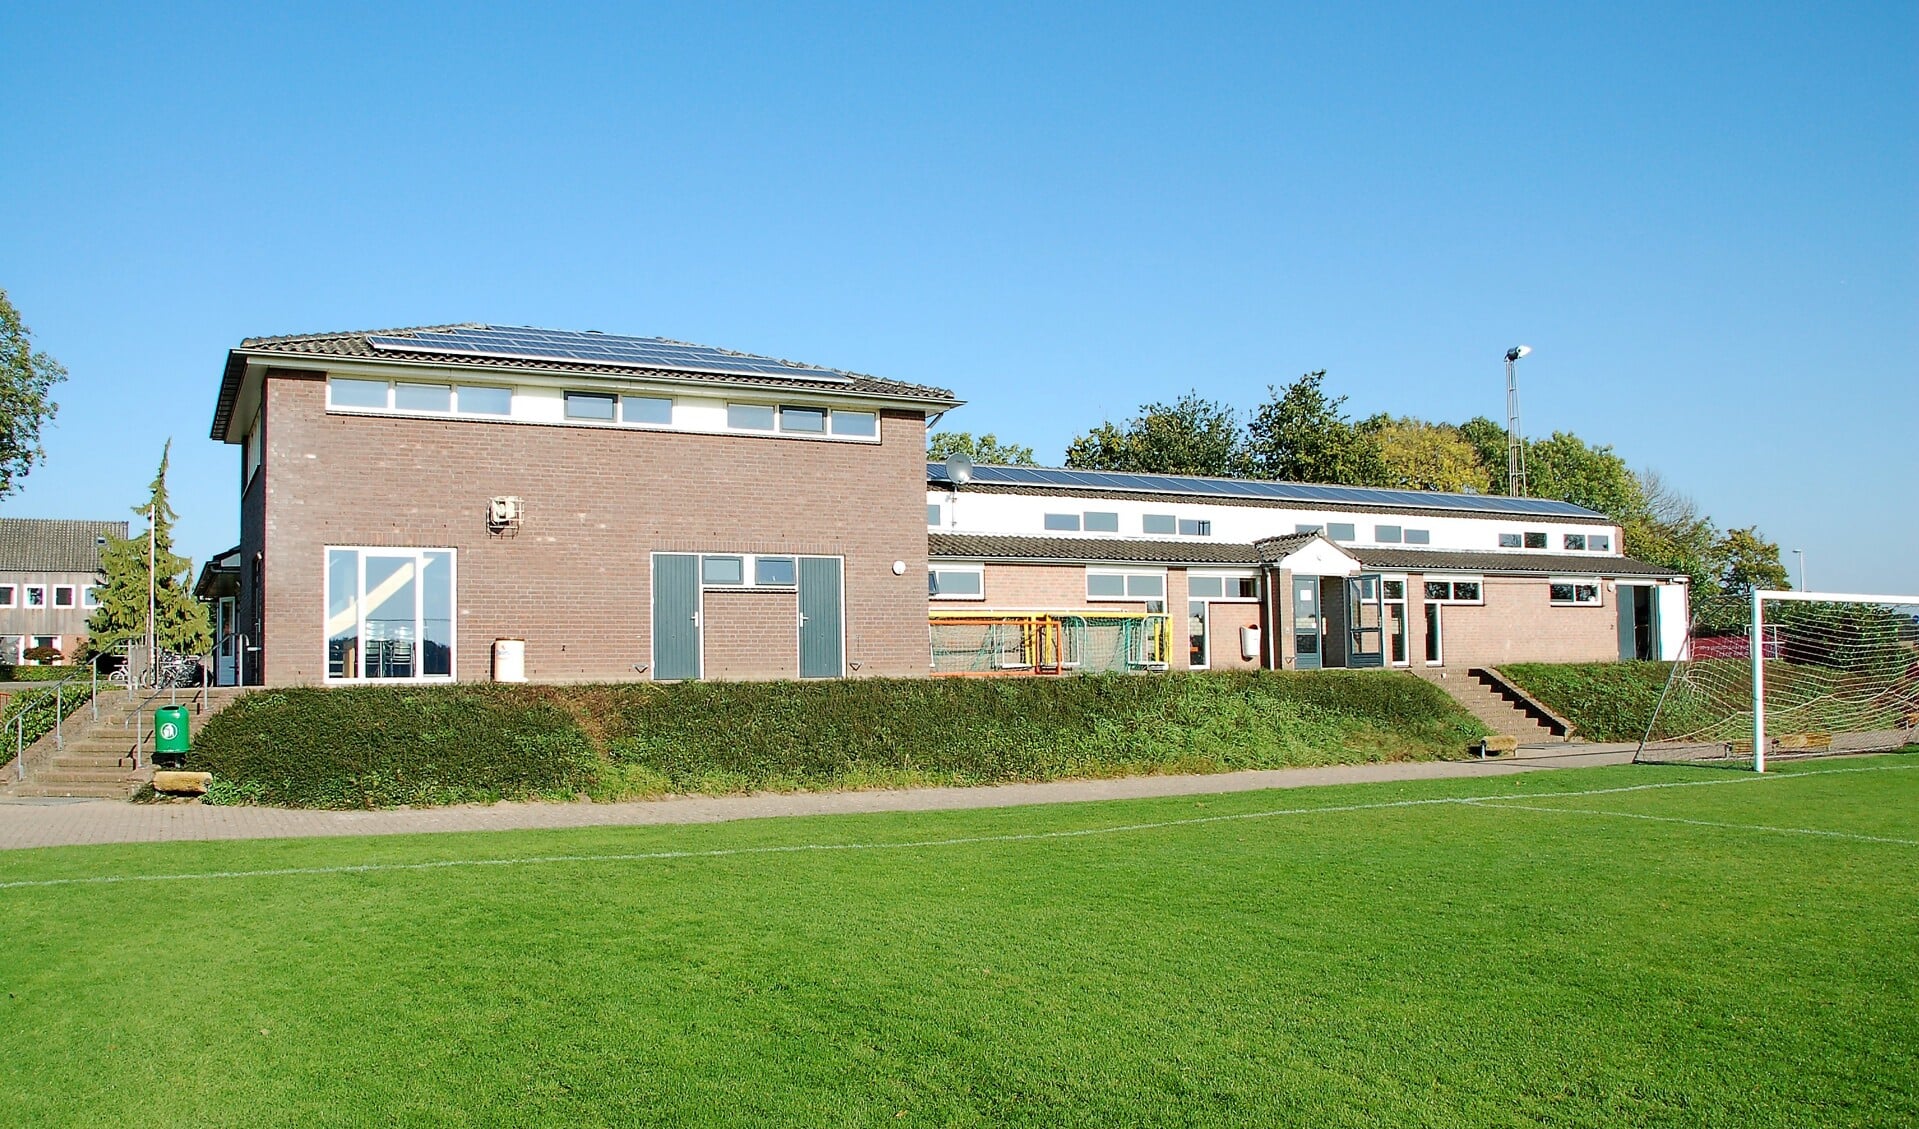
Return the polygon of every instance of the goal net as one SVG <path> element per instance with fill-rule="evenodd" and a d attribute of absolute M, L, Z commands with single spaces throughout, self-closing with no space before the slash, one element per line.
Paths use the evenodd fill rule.
<path fill-rule="evenodd" d="M 1673 664 L 1635 760 L 1646 762 L 1722 763 L 1764 771 L 1768 759 L 1894 750 L 1919 743 L 1919 596 L 1899 596 L 1759 591 L 1747 599 L 1699 600 L 1681 660 Z"/>

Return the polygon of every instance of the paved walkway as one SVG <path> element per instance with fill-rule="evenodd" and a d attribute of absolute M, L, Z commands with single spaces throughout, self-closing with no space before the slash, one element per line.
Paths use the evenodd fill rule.
<path fill-rule="evenodd" d="M 1502 775 L 1550 769 L 1630 762 L 1635 745 L 1581 745 L 1532 746 L 1510 759 L 1395 763 L 1252 771 L 1190 776 L 1151 776 L 962 788 L 946 787 L 875 791 L 764 794 L 716 797 L 693 796 L 610 804 L 529 802 L 373 811 L 333 811 L 182 804 L 136 804 L 91 800 L 0 801 L 0 850 L 87 844 L 366 835 L 703 823 L 777 816 L 987 808 L 1053 803 L 1191 795 L 1324 785 Z"/>

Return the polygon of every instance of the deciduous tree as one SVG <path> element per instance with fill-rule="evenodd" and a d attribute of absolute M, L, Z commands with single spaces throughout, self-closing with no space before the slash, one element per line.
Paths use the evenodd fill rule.
<path fill-rule="evenodd" d="M 30 332 L 4 291 L 0 289 L 0 500 L 13 492 L 35 464 L 45 459 L 39 436 L 43 425 L 54 418 L 59 407 L 51 398 L 52 387 L 67 378 L 66 368 L 45 352 L 33 349 Z"/>
<path fill-rule="evenodd" d="M 941 461 L 955 454 L 964 454 L 977 465 L 1038 466 L 1033 448 L 1009 443 L 1002 444 L 993 433 L 985 433 L 976 437 L 968 432 L 941 432 L 933 435 L 929 441 L 928 456 L 930 461 Z"/>
<path fill-rule="evenodd" d="M 1170 404 L 1154 403 L 1143 405 L 1139 414 L 1122 426 L 1107 422 L 1070 442 L 1065 465 L 1071 468 L 1147 473 L 1234 476 L 1243 470 L 1240 433 L 1236 413 L 1229 406 L 1200 398 L 1195 391 Z"/>
<path fill-rule="evenodd" d="M 1342 410 L 1346 397 L 1328 397 L 1323 388 L 1325 369 L 1307 373 L 1282 390 L 1276 386 L 1270 387 L 1268 401 L 1254 410 L 1249 423 L 1244 458 L 1251 477 L 1311 483 L 1335 483 L 1366 486 L 1383 484 L 1386 474 L 1374 438 L 1349 421 Z"/>

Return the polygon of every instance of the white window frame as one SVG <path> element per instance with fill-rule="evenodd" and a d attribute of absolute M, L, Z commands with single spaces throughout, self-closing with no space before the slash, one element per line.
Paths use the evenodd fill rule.
<path fill-rule="evenodd" d="M 1382 650 L 1387 668 L 1405 668 L 1411 665 L 1414 648 L 1414 641 L 1411 635 L 1410 600 L 1410 582 L 1407 574 L 1399 573 L 1378 574 L 1378 594 L 1382 612 L 1381 628 L 1382 638 Z M 1396 606 L 1400 609 L 1401 625 L 1407 630 L 1404 642 L 1405 658 L 1398 661 L 1391 658 L 1390 609 Z M 1399 583 L 1401 595 L 1397 597 L 1387 594 L 1385 585 Z"/>
<path fill-rule="evenodd" d="M 929 577 L 942 573 L 969 573 L 980 578 L 978 594 L 962 593 L 945 593 L 929 592 L 929 599 L 937 601 L 969 601 L 978 602 L 985 601 L 984 566 L 979 564 L 958 564 L 934 563 L 929 565 Z"/>
<path fill-rule="evenodd" d="M 879 411 L 860 408 L 838 408 L 828 405 L 799 402 L 774 402 L 743 400 L 727 400 L 726 406 L 729 413 L 735 407 L 767 408 L 773 412 L 773 426 L 769 428 L 751 428 L 735 427 L 728 423 L 725 429 L 730 434 L 768 436 L 848 443 L 880 444 L 880 418 Z M 821 413 L 825 417 L 822 430 L 789 429 L 784 426 L 785 411 L 789 409 Z M 840 417 L 872 416 L 873 432 L 869 435 L 838 431 Z"/>
<path fill-rule="evenodd" d="M 50 606 L 56 609 L 74 609 L 79 607 L 79 597 L 78 586 L 71 584 L 54 584 L 52 588 L 52 602 Z M 62 591 L 68 593 L 68 602 L 64 604 L 59 603 L 59 598 Z"/>
<path fill-rule="evenodd" d="M 1584 533 L 1565 532 L 1561 534 L 1562 546 L 1562 551 L 1571 552 L 1587 552 L 1587 539 L 1588 535 Z M 1579 544 L 1575 546 L 1569 542 L 1577 537 Z"/>
<path fill-rule="evenodd" d="M 1085 569 L 1086 587 L 1086 599 L 1090 602 L 1163 603 L 1168 598 L 1167 571 L 1163 569 L 1130 569 L 1089 567 Z M 1117 576 L 1123 578 L 1125 595 L 1096 595 L 1091 592 L 1090 581 L 1093 576 Z M 1133 594 L 1131 580 L 1144 577 L 1158 577 L 1161 581 L 1159 594 L 1155 595 Z"/>
<path fill-rule="evenodd" d="M 1217 596 L 1196 596 L 1192 594 L 1191 583 L 1194 579 L 1219 579 L 1225 582 L 1222 586 L 1223 591 L 1236 591 L 1239 580 L 1253 579 L 1257 590 L 1259 575 L 1257 570 L 1243 570 L 1189 569 L 1187 575 L 1189 599 L 1201 599 L 1213 603 L 1259 603 L 1260 595 L 1246 596 L 1232 594 Z"/>
<path fill-rule="evenodd" d="M 100 606 L 97 593 L 98 585 L 87 585 L 82 587 L 80 595 L 81 607 L 85 609 L 96 609 Z"/>
<path fill-rule="evenodd" d="M 0 584 L 0 590 L 4 590 L 4 595 L 0 595 L 0 608 L 6 608 L 10 609 L 19 606 L 23 596 L 21 591 L 22 585 L 15 583 Z"/>
<path fill-rule="evenodd" d="M 1483 576 L 1469 575 L 1435 574 L 1428 573 L 1422 575 L 1419 589 L 1423 603 L 1457 606 L 1485 606 L 1485 584 Z M 1425 584 L 1443 582 L 1449 583 L 1449 592 L 1456 592 L 1456 584 L 1469 583 L 1478 585 L 1479 596 L 1475 599 L 1460 599 L 1455 594 L 1445 599 L 1434 598 L 1426 591 Z"/>
<path fill-rule="evenodd" d="M 1552 577 L 1548 581 L 1549 605 L 1555 607 L 1605 607 L 1604 594 L 1604 582 L 1597 578 Z M 1574 598 L 1570 600 L 1560 600 L 1552 597 L 1551 588 L 1556 585 L 1571 586 L 1574 590 Z M 1578 589 L 1589 586 L 1593 591 L 1593 598 L 1589 600 L 1578 600 Z"/>
<path fill-rule="evenodd" d="M 47 586 L 43 584 L 27 584 L 22 586 L 21 607 L 30 610 L 44 610 L 49 606 Z M 39 593 L 39 600 L 35 602 L 32 593 Z"/>
<path fill-rule="evenodd" d="M 799 556 L 812 554 L 711 552 L 700 554 L 699 572 L 701 591 L 755 591 L 776 592 L 793 591 L 797 589 L 798 564 Z M 708 582 L 705 577 L 705 561 L 714 558 L 739 559 L 742 563 L 742 581 L 736 584 Z M 789 584 L 757 583 L 758 563 L 762 558 L 787 560 L 793 564 L 795 580 Z"/>
<path fill-rule="evenodd" d="M 1613 552 L 1613 539 L 1610 533 L 1587 534 L 1587 552 L 1608 553 Z M 1604 544 L 1594 544 L 1596 540 Z"/>
<path fill-rule="evenodd" d="M 459 600 L 459 550 L 450 546 L 330 545 L 321 547 L 322 617 L 319 654 L 323 685 L 405 685 L 451 683 L 458 680 Z M 349 677 L 336 677 L 330 673 L 330 636 L 325 617 L 332 604 L 329 554 L 336 551 L 356 552 L 355 632 L 356 646 L 362 653 L 356 657 L 363 671 L 366 636 L 366 555 L 397 556 L 412 553 L 416 561 L 416 585 L 424 570 L 426 553 L 449 553 L 450 580 L 450 598 L 448 673 L 444 675 L 417 674 L 406 678 L 372 678 L 363 673 Z M 416 590 L 415 623 L 423 629 L 419 595 Z M 414 640 L 423 651 L 424 638 Z"/>

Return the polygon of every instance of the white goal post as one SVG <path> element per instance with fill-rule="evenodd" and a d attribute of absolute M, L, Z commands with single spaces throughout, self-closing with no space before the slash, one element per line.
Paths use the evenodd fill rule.
<path fill-rule="evenodd" d="M 1733 597 L 1695 604 L 1692 624 L 1679 660 L 1672 665 L 1635 759 L 1643 761 L 1714 763 L 1766 771 L 1768 757 L 1892 751 L 1919 742 L 1919 596 L 1910 595 L 1754 590 L 1747 601 Z"/>

